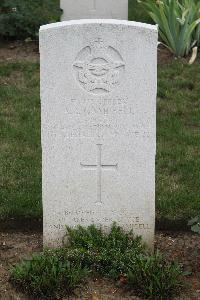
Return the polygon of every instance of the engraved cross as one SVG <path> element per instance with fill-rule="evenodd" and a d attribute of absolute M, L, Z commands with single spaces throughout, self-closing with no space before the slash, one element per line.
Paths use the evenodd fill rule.
<path fill-rule="evenodd" d="M 93 0 L 93 9 L 91 10 L 96 11 L 96 0 Z"/>
<path fill-rule="evenodd" d="M 102 164 L 102 144 L 97 144 L 98 149 L 98 153 L 97 164 L 90 164 L 92 165 L 82 164 L 81 162 L 81 166 L 83 169 L 90 170 L 96 170 L 97 172 L 97 203 L 102 203 L 102 170 L 117 170 L 118 166 L 118 164 L 112 165 L 106 164 Z"/>

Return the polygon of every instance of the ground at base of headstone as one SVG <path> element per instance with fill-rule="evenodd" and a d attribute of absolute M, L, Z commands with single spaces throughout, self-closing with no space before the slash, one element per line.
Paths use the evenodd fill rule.
<path fill-rule="evenodd" d="M 188 275 L 185 280 L 188 284 L 184 289 L 183 294 L 173 299 L 179 300 L 196 300 L 200 299 L 200 235 L 189 233 L 185 233 L 157 232 L 155 242 L 155 247 L 165 254 L 169 260 L 176 260 L 183 265 L 184 271 L 188 271 Z M 9 282 L 9 274 L 8 270 L 10 265 L 14 264 L 20 260 L 20 258 L 26 257 L 34 252 L 38 252 L 42 250 L 42 234 L 37 233 L 33 234 L 29 233 L 5 233 L 0 233 L 0 299 L 17 299 L 21 300 L 36 299 L 29 296 L 22 294 L 14 289 Z M 117 300 L 121 299 L 126 300 L 130 299 L 131 300 L 142 299 L 135 296 L 129 292 L 125 292 L 113 282 L 107 279 L 98 278 L 94 278 L 81 288 L 75 291 L 75 295 L 65 299 L 76 300 L 108 300 L 110 299 Z"/>

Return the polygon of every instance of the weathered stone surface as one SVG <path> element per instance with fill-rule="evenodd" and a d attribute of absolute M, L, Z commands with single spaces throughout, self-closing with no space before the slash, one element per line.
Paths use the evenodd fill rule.
<path fill-rule="evenodd" d="M 142 235 L 145 241 L 151 246 L 153 242 L 155 217 L 154 205 L 155 193 L 156 114 L 157 62 L 157 30 L 155 26 L 134 22 L 111 20 L 79 20 L 42 26 L 40 32 L 41 78 L 42 132 L 42 142 L 43 162 L 42 166 L 43 180 L 44 238 L 44 246 L 61 246 L 65 232 L 65 225 L 71 226 L 97 224 L 108 230 L 114 221 L 120 224 L 126 230 L 133 229 L 136 234 Z"/>
<path fill-rule="evenodd" d="M 61 19 L 62 21 L 71 20 L 98 18 L 107 19 L 122 19 L 127 20 L 128 18 L 128 0 L 61 0 L 60 5 L 61 3 L 61 8 L 63 9 L 63 13 Z"/>

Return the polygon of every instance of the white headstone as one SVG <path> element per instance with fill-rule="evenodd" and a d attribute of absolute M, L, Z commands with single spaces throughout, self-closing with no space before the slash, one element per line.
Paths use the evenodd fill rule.
<path fill-rule="evenodd" d="M 66 231 L 64 225 L 73 226 L 80 225 L 87 226 L 93 223 L 107 231 L 114 221 L 121 225 L 126 231 L 132 229 L 138 235 L 142 235 L 149 246 L 153 244 L 155 216 L 154 206 L 155 192 L 156 115 L 157 63 L 157 30 L 156 26 L 133 22 L 112 20 L 80 20 L 42 26 L 40 32 L 41 76 L 42 134 L 42 142 L 43 162 L 42 166 L 43 178 L 44 245 L 55 247 L 61 245 Z"/>
<path fill-rule="evenodd" d="M 97 18 L 110 19 L 122 19 L 127 20 L 128 18 L 128 0 L 61 0 L 60 4 L 63 11 L 63 13 L 61 19 L 63 21 L 69 20 L 86 19 Z"/>

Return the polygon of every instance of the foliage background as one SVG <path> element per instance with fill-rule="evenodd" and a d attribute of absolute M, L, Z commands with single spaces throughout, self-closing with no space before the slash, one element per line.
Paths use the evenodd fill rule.
<path fill-rule="evenodd" d="M 22 39 L 30 37 L 35 39 L 38 35 L 38 30 L 41 25 L 58 21 L 60 16 L 61 12 L 59 5 L 59 0 L 0 0 L 0 36 L 4 38 L 9 38 Z"/>
<path fill-rule="evenodd" d="M 132 21 L 142 22 L 152 24 L 153 22 L 151 18 L 150 17 L 147 12 L 141 4 L 142 3 L 138 3 L 138 0 L 129 0 L 129 20 Z"/>

